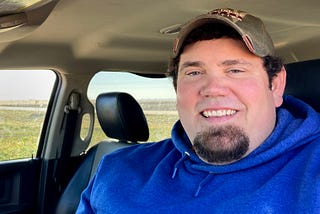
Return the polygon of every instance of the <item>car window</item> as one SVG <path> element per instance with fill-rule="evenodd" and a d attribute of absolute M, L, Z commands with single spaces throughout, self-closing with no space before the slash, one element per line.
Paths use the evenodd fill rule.
<path fill-rule="evenodd" d="M 56 78 L 56 76 L 54 72 L 50 70 L 31 70 L 33 71 L 24 70 L 11 71 L 2 70 L 0 72 L 0 160 L 9 160 L 25 158 L 30 158 L 36 155 L 38 147 L 40 134 L 45 117 L 45 115 L 48 104 Z"/>
<path fill-rule="evenodd" d="M 171 129 L 174 123 L 177 121 L 178 117 L 176 110 L 175 97 L 175 92 L 170 78 L 149 78 L 125 72 L 109 72 L 103 71 L 96 74 L 90 82 L 88 90 L 88 96 L 94 105 L 95 103 L 95 99 L 100 93 L 111 92 L 126 92 L 132 95 L 140 104 L 146 116 L 150 132 L 150 136 L 148 142 L 155 142 L 170 137 Z M 95 119 L 95 126 L 92 139 L 92 145 L 108 137 L 103 133 L 96 116 Z"/>

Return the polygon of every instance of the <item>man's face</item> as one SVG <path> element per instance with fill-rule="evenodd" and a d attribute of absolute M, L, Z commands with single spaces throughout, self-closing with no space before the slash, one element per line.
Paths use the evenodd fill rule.
<path fill-rule="evenodd" d="M 282 99 L 285 83 L 285 72 L 284 68 L 272 81 L 272 89 L 269 88 L 268 77 L 261 58 L 252 54 L 241 41 L 228 38 L 200 41 L 185 47 L 184 51 L 181 55 L 178 72 L 177 87 L 177 108 L 181 122 L 188 136 L 200 158 L 209 163 L 229 163 L 241 158 L 257 148 L 271 133 L 275 125 L 276 117 L 275 108 L 282 104 Z M 224 155 L 223 151 L 234 153 L 232 152 L 242 146 L 242 153 L 237 157 L 215 160 L 202 156 L 202 152 L 197 150 L 199 145 Z M 215 152 L 213 156 L 219 156 Z"/>

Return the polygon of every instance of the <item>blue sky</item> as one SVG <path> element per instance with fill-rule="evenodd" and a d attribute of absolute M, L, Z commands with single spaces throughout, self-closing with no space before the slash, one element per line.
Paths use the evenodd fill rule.
<path fill-rule="evenodd" d="M 35 99 L 38 100 L 49 99 L 51 92 L 56 76 L 52 71 L 45 70 L 29 71 L 22 71 L 24 70 L 16 71 L 8 71 L 2 70 L 0 73 L 0 100 L 31 100 Z"/>
<path fill-rule="evenodd" d="M 169 78 L 147 78 L 128 73 L 110 72 L 101 72 L 97 73 L 90 83 L 88 95 L 90 99 L 94 98 L 100 93 L 111 91 L 118 91 L 127 92 L 134 96 L 137 99 L 150 99 L 154 98 L 161 99 L 175 99 L 175 93 L 174 89 L 172 85 L 172 80 Z"/>
<path fill-rule="evenodd" d="M 114 91 L 118 91 L 127 92 L 134 96 L 137 99 L 175 99 L 175 94 L 171 78 L 147 78 L 128 73 L 114 72 L 101 72 L 96 74 L 90 83 L 88 90 L 89 99 L 95 99 L 100 93 Z M 46 99 L 50 96 L 55 78 L 55 74 L 51 70 L 45 71 L 42 70 L 38 71 L 15 71 L 0 71 L 0 100 L 41 100 Z M 12 84 L 12 79 L 14 79 L 14 84 Z"/>

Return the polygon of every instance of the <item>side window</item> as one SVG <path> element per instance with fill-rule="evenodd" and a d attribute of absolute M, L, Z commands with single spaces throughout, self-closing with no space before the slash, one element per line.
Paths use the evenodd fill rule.
<path fill-rule="evenodd" d="M 39 137 L 43 124 L 45 118 L 45 114 L 55 81 L 57 77 L 53 71 L 49 70 L 0 70 L 0 161 L 26 158 L 30 158 L 36 155 L 39 142 Z"/>
<path fill-rule="evenodd" d="M 96 97 L 101 93 L 110 92 L 126 92 L 132 95 L 140 104 L 146 116 L 150 131 L 150 136 L 148 142 L 155 142 L 170 137 L 172 127 L 178 118 L 175 101 L 175 92 L 170 78 L 148 78 L 125 72 L 99 72 L 94 76 L 89 85 L 88 92 L 88 96 L 94 105 Z M 108 137 L 103 132 L 96 116 L 95 126 L 92 138 L 92 145 Z"/>

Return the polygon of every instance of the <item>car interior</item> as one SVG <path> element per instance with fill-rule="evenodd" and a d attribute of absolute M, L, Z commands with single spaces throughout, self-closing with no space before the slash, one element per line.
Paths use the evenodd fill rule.
<path fill-rule="evenodd" d="M 250 0 L 219 0 L 152 1 L 142 0 L 133 1 L 93 0 L 8 0 L 0 2 L 0 75 L 6 71 L 18 70 L 27 73 L 32 70 L 49 70 L 54 72 L 55 78 L 38 136 L 35 140 L 38 149 L 28 157 L 0 159 L 0 213 L 60 213 L 74 213 L 78 205 L 81 193 L 94 175 L 103 156 L 124 147 L 151 142 L 150 136 L 154 131 L 146 118 L 146 112 L 133 94 L 121 91 L 115 86 L 108 91 L 99 92 L 94 101 L 88 96 L 91 80 L 100 72 L 105 71 L 118 73 L 125 72 L 149 79 L 167 79 L 167 66 L 174 40 L 182 24 L 191 18 L 217 8 L 234 8 L 250 12 L 263 20 L 274 42 L 277 54 L 283 58 L 287 72 L 286 94 L 298 97 L 320 112 L 318 78 L 320 67 L 320 2 L 315 0 L 304 2 L 297 0 L 274 0 L 257 2 Z M 3 87 L 14 86 L 20 94 L 28 91 L 28 87 L 20 87 L 18 80 L 27 81 L 18 76 L 11 82 L 7 82 L 0 90 L 0 107 L 5 107 L 1 102 L 1 94 L 12 96 L 12 91 Z M 0 110 L 0 158 L 4 146 L 10 147 L 10 143 L 1 138 L 9 127 L 7 121 Z M 103 134 L 105 139 L 95 141 L 92 137 L 96 131 L 96 126 Z M 81 137 L 84 116 L 88 116 L 87 132 Z M 22 118 L 16 112 L 13 121 L 18 121 Z M 142 88 L 146 93 L 154 87 Z M 11 148 L 10 153 L 15 153 L 16 148 Z M 16 141 L 23 136 L 17 136 Z"/>
<path fill-rule="evenodd" d="M 99 95 L 96 101 L 97 103 L 96 108 L 101 127 L 106 135 L 114 139 L 118 139 L 115 141 L 105 140 L 96 144 L 96 145 L 90 148 L 81 164 L 73 176 L 60 198 L 57 208 L 56 213 L 74 213 L 80 200 L 81 193 L 86 187 L 96 171 L 99 163 L 102 157 L 107 154 L 118 149 L 137 144 L 142 141 L 147 141 L 149 137 L 149 131 L 148 124 L 142 109 L 137 101 L 130 95 L 126 93 L 116 92 L 111 93 L 104 93 Z"/>

